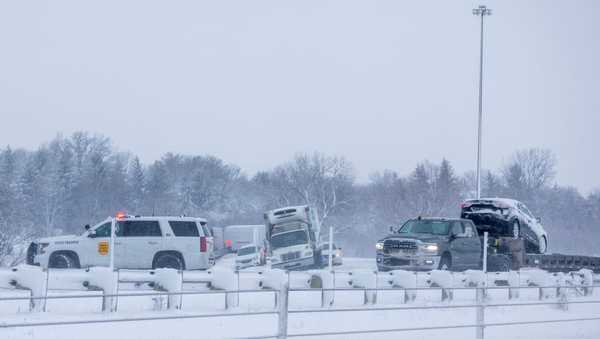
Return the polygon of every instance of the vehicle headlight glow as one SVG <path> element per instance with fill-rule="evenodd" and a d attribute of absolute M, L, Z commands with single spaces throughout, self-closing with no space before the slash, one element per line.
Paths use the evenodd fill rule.
<path fill-rule="evenodd" d="M 377 242 L 375 246 L 376 248 L 376 250 L 383 250 L 384 246 L 384 243 L 382 242 Z"/>
<path fill-rule="evenodd" d="M 438 245 L 436 244 L 424 244 L 420 247 L 425 251 L 432 252 L 437 252 L 438 250 Z"/>

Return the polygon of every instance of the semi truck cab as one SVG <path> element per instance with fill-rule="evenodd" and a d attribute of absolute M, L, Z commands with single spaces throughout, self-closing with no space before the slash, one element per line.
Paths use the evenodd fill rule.
<path fill-rule="evenodd" d="M 265 219 L 265 226 L 269 257 L 272 267 L 293 270 L 304 269 L 321 266 L 322 262 L 320 245 L 318 241 L 320 233 L 320 226 L 315 209 L 308 206 L 292 206 L 269 211 L 264 215 Z"/>

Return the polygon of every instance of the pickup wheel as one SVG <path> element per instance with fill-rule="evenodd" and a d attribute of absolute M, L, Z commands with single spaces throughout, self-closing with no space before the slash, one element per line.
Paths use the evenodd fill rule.
<path fill-rule="evenodd" d="M 444 254 L 441 259 L 439 265 L 438 269 L 441 270 L 451 270 L 452 265 L 452 261 L 450 255 L 446 254 Z"/>
<path fill-rule="evenodd" d="M 162 268 L 170 268 L 180 270 L 185 270 L 185 263 L 180 253 L 174 252 L 164 252 L 156 254 L 155 258 L 153 262 L 153 269 Z"/>
<path fill-rule="evenodd" d="M 49 259 L 48 267 L 50 268 L 67 269 L 80 268 L 79 259 L 77 254 L 70 252 L 62 251 L 60 252 L 56 252 L 52 253 Z"/>

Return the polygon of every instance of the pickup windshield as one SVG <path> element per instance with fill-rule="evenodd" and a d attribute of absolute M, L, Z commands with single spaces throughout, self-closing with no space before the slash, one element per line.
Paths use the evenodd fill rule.
<path fill-rule="evenodd" d="M 449 231 L 449 222 L 440 220 L 410 220 L 404 224 L 398 232 L 399 233 L 427 234 L 442 235 L 448 235 Z"/>
<path fill-rule="evenodd" d="M 300 230 L 296 231 L 289 232 L 276 234 L 271 237 L 271 245 L 273 249 L 304 244 L 308 243 L 307 235 L 305 230 Z"/>

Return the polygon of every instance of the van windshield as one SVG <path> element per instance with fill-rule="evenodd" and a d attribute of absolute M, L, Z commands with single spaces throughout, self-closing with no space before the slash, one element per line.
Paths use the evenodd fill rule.
<path fill-rule="evenodd" d="M 304 244 L 308 243 L 307 233 L 303 230 L 294 231 L 290 232 L 274 234 L 271 238 L 271 245 L 273 249 Z"/>

